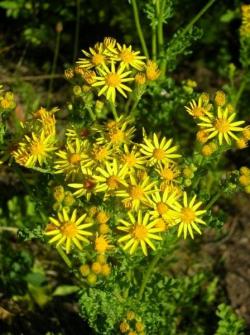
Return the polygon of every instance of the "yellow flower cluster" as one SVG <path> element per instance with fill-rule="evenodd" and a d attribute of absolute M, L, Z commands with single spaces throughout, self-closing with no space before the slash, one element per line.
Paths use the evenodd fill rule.
<path fill-rule="evenodd" d="M 102 254 L 97 256 L 97 260 L 93 262 L 88 264 L 86 263 L 80 266 L 80 274 L 81 272 L 82 276 L 86 278 L 88 284 L 93 285 L 95 284 L 98 279 L 99 276 L 107 277 L 110 276 L 111 272 L 111 267 L 107 262 L 106 256 Z"/>
<path fill-rule="evenodd" d="M 240 28 L 240 35 L 245 38 L 249 38 L 250 36 L 250 5 L 248 4 L 244 4 L 241 6 L 242 14 L 242 22 Z"/>
<path fill-rule="evenodd" d="M 208 93 L 202 93 L 198 99 L 198 101 L 192 100 L 185 108 L 188 113 L 193 117 L 199 127 L 196 137 L 198 142 L 203 145 L 201 151 L 204 156 L 210 156 L 219 148 L 217 147 L 224 144 L 231 145 L 231 141 L 233 140 L 237 148 L 245 148 L 249 139 L 249 127 L 242 128 L 242 126 L 246 121 L 235 121 L 237 114 L 235 113 L 231 104 L 227 103 L 225 93 L 221 91 L 217 91 L 213 100 L 210 100 Z"/>
<path fill-rule="evenodd" d="M 67 69 L 65 72 L 65 78 L 70 79 L 74 78 L 74 73 L 79 74 L 90 88 L 97 89 L 98 96 L 104 95 L 106 99 L 114 103 L 118 92 L 124 97 L 127 98 L 127 94 L 133 91 L 132 82 L 138 85 L 144 85 L 148 81 L 156 80 L 160 74 L 157 64 L 153 61 L 149 60 L 145 62 L 145 57 L 140 55 L 140 51 L 134 51 L 131 45 L 120 44 L 113 38 L 109 37 L 105 37 L 103 41 L 97 43 L 87 51 L 83 49 L 84 58 L 80 58 L 78 61 L 78 66 L 74 69 Z"/>
<path fill-rule="evenodd" d="M 53 235 L 49 243 L 56 242 L 57 246 L 64 245 L 69 253 L 72 245 L 82 250 L 82 244 L 90 244 L 94 252 L 101 255 L 115 251 L 115 246 L 120 245 L 132 255 L 139 247 L 144 255 L 148 255 L 148 248 L 156 250 L 156 243 L 162 240 L 167 229 L 178 226 L 178 236 L 183 234 L 185 239 L 188 234 L 194 239 L 194 232 L 201 233 L 198 225 L 206 223 L 200 218 L 206 210 L 200 210 L 201 202 L 197 201 L 195 196 L 189 198 L 179 185 L 179 177 L 181 169 L 177 161 L 181 156 L 178 152 L 178 147 L 173 144 L 173 140 L 155 134 L 148 136 L 144 131 L 142 143 L 136 143 L 133 139 L 135 129 L 130 118 L 122 116 L 115 121 L 109 120 L 101 126 L 97 125 L 83 131 L 73 127 L 66 130 L 66 138 L 64 147 L 53 155 L 53 164 L 55 173 L 63 176 L 65 183 L 71 192 L 65 191 L 61 186 L 54 189 L 54 197 L 59 204 L 58 209 L 63 211 L 58 213 L 58 219 L 50 218 L 51 222 L 46 230 L 46 235 Z M 79 204 L 84 204 L 85 211 L 78 218 L 74 209 L 71 218 L 67 212 Z M 65 203 L 65 194 L 70 196 L 71 202 L 69 206 Z M 101 202 L 104 208 L 98 208 Z M 90 200 L 94 207 L 90 207 Z M 105 208 L 109 208 L 108 212 Z"/>
<path fill-rule="evenodd" d="M 25 123 L 21 123 L 23 136 L 16 146 L 16 147 L 11 153 L 17 163 L 26 167 L 32 168 L 37 167 L 41 167 L 48 162 L 49 159 L 51 159 L 52 154 L 56 149 L 56 130 L 55 125 L 56 123 L 54 113 L 58 110 L 55 108 L 48 112 L 45 108 L 40 108 L 37 112 L 33 113 L 31 118 L 26 121 Z"/>
<path fill-rule="evenodd" d="M 244 187 L 246 193 L 250 193 L 250 169 L 246 167 L 242 167 L 240 170 L 240 175 L 239 180 L 240 184 Z"/>
<path fill-rule="evenodd" d="M 2 111 L 9 110 L 13 110 L 16 106 L 16 104 L 14 98 L 14 94 L 10 91 L 4 92 L 3 87 L 4 86 L 0 85 L 0 109 L 4 110 Z"/>
<path fill-rule="evenodd" d="M 146 335 L 145 328 L 145 326 L 140 317 L 137 315 L 132 311 L 128 311 L 126 315 L 126 316 L 121 323 L 120 322 L 119 329 L 121 334 L 134 335 Z"/>

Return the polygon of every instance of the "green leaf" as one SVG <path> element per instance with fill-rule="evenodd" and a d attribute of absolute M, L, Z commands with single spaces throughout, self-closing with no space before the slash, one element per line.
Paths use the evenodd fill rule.
<path fill-rule="evenodd" d="M 20 3 L 15 1 L 1 1 L 0 3 L 0 7 L 4 8 L 5 9 L 19 9 L 20 7 Z"/>
<path fill-rule="evenodd" d="M 78 291 L 79 289 L 79 287 L 78 286 L 70 285 L 60 285 L 62 286 L 58 286 L 53 293 L 53 296 L 63 296 L 72 294 Z"/>

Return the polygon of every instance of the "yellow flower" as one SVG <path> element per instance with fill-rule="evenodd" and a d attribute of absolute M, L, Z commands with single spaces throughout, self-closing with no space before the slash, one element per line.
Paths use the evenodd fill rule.
<path fill-rule="evenodd" d="M 107 99 L 108 100 L 112 101 L 114 103 L 116 99 L 116 93 L 117 91 L 121 94 L 126 98 L 127 96 L 125 92 L 125 91 L 132 92 L 131 88 L 123 84 L 126 82 L 129 82 L 134 80 L 135 79 L 127 76 L 132 72 L 128 71 L 124 72 L 125 68 L 125 66 L 119 66 L 117 70 L 116 71 L 115 66 L 113 62 L 111 64 L 111 68 L 106 67 L 108 66 L 103 66 L 103 68 L 99 68 L 98 70 L 100 74 L 100 76 L 95 77 L 96 82 L 91 86 L 96 87 L 102 86 L 98 93 L 98 96 L 103 95 L 105 95 Z"/>
<path fill-rule="evenodd" d="M 114 159 L 113 162 L 106 162 L 105 167 L 106 168 L 97 167 L 96 172 L 100 174 L 93 177 L 97 184 L 96 187 L 96 192 L 105 192 L 113 193 L 123 186 L 127 186 L 127 184 L 125 180 L 125 178 L 127 174 L 127 167 L 125 166 L 124 165 L 121 169 L 119 166 L 116 159 Z M 108 194 L 106 193 L 106 197 Z"/>
<path fill-rule="evenodd" d="M 225 140 L 227 144 L 230 144 L 230 137 L 236 140 L 238 139 L 234 132 L 242 132 L 243 128 L 239 126 L 245 123 L 245 121 L 239 121 L 233 122 L 236 116 L 236 113 L 230 114 L 229 116 L 228 110 L 226 107 L 224 110 L 220 107 L 218 107 L 217 112 L 216 118 L 202 117 L 199 119 L 203 122 L 198 124 L 201 128 L 205 129 L 207 133 L 210 133 L 208 137 L 208 140 L 217 136 L 219 141 L 220 146 L 223 142 Z"/>
<path fill-rule="evenodd" d="M 54 135 L 46 136 L 43 130 L 40 135 L 36 135 L 33 131 L 31 135 L 32 136 L 24 135 L 25 141 L 20 143 L 18 149 L 12 153 L 13 156 L 19 164 L 23 165 L 30 168 L 34 167 L 38 164 L 40 166 L 47 162 L 51 155 L 51 153 L 57 149 L 54 145 L 55 143 L 55 139 Z"/>
<path fill-rule="evenodd" d="M 116 43 L 117 43 L 116 39 L 111 37 L 105 37 L 103 41 L 103 44 L 105 48 L 106 48 L 113 53 L 115 52 Z"/>
<path fill-rule="evenodd" d="M 226 101 L 226 96 L 224 92 L 222 91 L 217 91 L 215 95 L 215 98 L 214 98 L 216 105 L 221 107 L 225 105 Z"/>
<path fill-rule="evenodd" d="M 154 186 L 156 182 L 152 182 L 149 177 L 147 177 L 143 180 L 137 181 L 133 175 L 132 173 L 130 176 L 130 182 L 127 188 L 123 190 L 120 190 L 116 192 L 116 196 L 123 198 L 125 198 L 123 201 L 124 205 L 137 211 L 141 205 L 142 204 L 148 203 L 148 195 L 155 192 Z"/>
<path fill-rule="evenodd" d="M 194 99 L 190 102 L 189 101 L 189 106 L 185 106 L 185 108 L 188 113 L 195 118 L 199 118 L 205 116 L 205 115 L 212 116 L 212 115 L 209 111 L 209 106 L 211 106 L 206 104 L 208 103 L 204 103 L 204 99 L 203 96 L 200 96 L 198 100 L 198 104 Z"/>
<path fill-rule="evenodd" d="M 114 59 L 115 61 L 119 61 L 121 65 L 125 67 L 127 69 L 130 67 L 132 67 L 139 71 L 141 71 L 145 65 L 145 64 L 142 60 L 146 58 L 145 56 L 139 56 L 140 52 L 138 51 L 133 51 L 131 45 L 127 47 L 125 44 L 121 45 L 117 42 L 117 50 L 116 50 Z"/>
<path fill-rule="evenodd" d="M 101 253 L 102 254 L 104 253 L 109 249 L 113 247 L 110 245 L 108 240 L 106 236 L 102 235 L 98 236 L 97 236 L 95 240 L 95 250 L 97 253 Z"/>
<path fill-rule="evenodd" d="M 159 77 L 160 73 L 160 69 L 159 71 L 158 66 L 155 61 L 148 60 L 147 64 L 146 65 L 146 76 L 149 81 L 151 81 L 155 80 Z"/>
<path fill-rule="evenodd" d="M 33 116 L 36 120 L 37 118 L 41 124 L 43 130 L 46 136 L 47 135 L 55 135 L 56 131 L 55 125 L 56 123 L 55 117 L 54 113 L 58 111 L 58 110 L 59 109 L 55 108 L 50 111 L 47 111 L 45 108 L 41 107 L 38 111 L 33 114 Z"/>
<path fill-rule="evenodd" d="M 155 228 L 155 223 L 150 222 L 150 217 L 149 212 L 143 215 L 141 211 L 139 211 L 136 218 L 131 212 L 128 211 L 129 221 L 121 219 L 119 221 L 122 225 L 117 227 L 118 230 L 124 231 L 127 234 L 119 239 L 118 242 L 121 243 L 126 242 L 123 248 L 125 250 L 129 250 L 130 254 L 133 254 L 140 245 L 144 255 L 147 255 L 147 245 L 155 251 L 155 246 L 151 240 L 162 240 L 162 238 L 156 234 L 162 230 L 159 228 Z"/>
<path fill-rule="evenodd" d="M 165 164 L 175 158 L 181 157 L 181 155 L 176 153 L 176 152 L 178 148 L 177 146 L 173 146 L 171 147 L 173 140 L 171 139 L 167 140 L 164 136 L 160 142 L 158 138 L 158 137 L 154 132 L 153 136 L 153 140 L 152 140 L 148 138 L 144 137 L 143 140 L 145 144 L 141 144 L 141 153 L 147 158 L 150 165 L 152 165 L 159 164 L 157 165 Z"/>
<path fill-rule="evenodd" d="M 189 201 L 188 202 L 187 194 L 188 193 L 184 192 L 183 197 L 183 203 L 181 206 L 178 202 L 176 206 L 174 204 L 173 208 L 178 212 L 178 218 L 176 219 L 176 223 L 179 224 L 178 233 L 178 238 L 183 232 L 184 236 L 184 239 L 186 239 L 188 232 L 193 240 L 194 236 L 193 231 L 194 229 L 197 233 L 201 234 L 201 232 L 197 224 L 205 224 L 205 222 L 200 218 L 199 217 L 205 213 L 206 213 L 206 210 L 198 210 L 199 208 L 202 204 L 202 202 L 196 202 L 195 204 L 196 199 L 196 195 Z"/>
<path fill-rule="evenodd" d="M 95 48 L 89 47 L 89 51 L 83 50 L 82 51 L 86 58 L 81 58 L 76 62 L 78 63 L 80 68 L 89 69 L 96 68 L 105 65 L 109 60 L 110 51 L 101 43 L 96 43 L 94 47 Z"/>
<path fill-rule="evenodd" d="M 77 190 L 72 194 L 78 198 L 84 196 L 85 196 L 87 200 L 90 200 L 91 196 L 95 191 L 95 187 L 96 183 L 92 176 L 90 169 L 86 169 L 86 172 L 88 172 L 80 177 L 82 178 L 81 182 L 69 183 L 68 186 Z"/>
<path fill-rule="evenodd" d="M 179 205 L 178 204 L 177 199 L 177 195 L 173 192 L 168 192 L 170 191 L 166 188 L 163 192 L 159 192 L 158 190 L 149 197 L 149 206 L 153 208 L 154 209 L 150 211 L 150 215 L 155 219 L 160 217 L 170 224 L 174 224 L 177 217 L 177 212 L 172 208 L 174 208 Z"/>
<path fill-rule="evenodd" d="M 129 172 L 132 172 L 136 170 L 137 169 L 145 169 L 146 160 L 145 158 L 141 156 L 140 152 L 138 151 L 136 146 L 133 146 L 130 150 L 128 146 L 128 145 L 125 144 L 124 147 L 124 152 L 121 156 L 120 158 L 121 162 L 127 166 Z"/>
<path fill-rule="evenodd" d="M 51 217 L 49 218 L 51 223 L 47 227 L 45 235 L 53 237 L 49 241 L 49 243 L 53 243 L 57 242 L 56 247 L 61 246 L 59 245 L 65 244 L 66 252 L 69 253 L 71 249 L 72 242 L 78 249 L 82 250 L 81 242 L 88 243 L 90 241 L 84 236 L 90 236 L 93 234 L 85 229 L 93 225 L 93 223 L 82 223 L 86 217 L 86 213 L 77 218 L 77 210 L 75 209 L 72 213 L 71 218 L 65 209 L 58 213 L 58 219 Z"/>
<path fill-rule="evenodd" d="M 82 168 L 86 169 L 90 164 L 85 163 L 86 157 L 87 159 L 85 144 L 84 142 L 79 140 L 80 139 L 76 139 L 73 141 L 68 141 L 65 147 L 65 150 L 59 150 L 58 154 L 57 152 L 56 155 L 60 158 L 55 161 L 55 165 L 54 167 L 57 171 L 54 173 L 64 173 L 68 179 L 71 175 L 73 178 L 82 171 Z"/>
<path fill-rule="evenodd" d="M 168 162 L 163 165 L 162 165 L 158 168 L 156 170 L 160 177 L 166 184 L 171 184 L 179 182 L 176 180 L 180 173 L 176 164 L 171 162 Z"/>

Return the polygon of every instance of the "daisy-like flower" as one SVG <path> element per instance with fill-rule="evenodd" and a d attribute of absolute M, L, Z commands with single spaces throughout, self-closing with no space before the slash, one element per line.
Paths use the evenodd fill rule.
<path fill-rule="evenodd" d="M 202 117 L 199 119 L 203 122 L 197 124 L 203 129 L 205 129 L 206 132 L 209 133 L 208 139 L 215 138 L 213 137 L 218 137 L 219 142 L 220 146 L 223 142 L 225 140 L 227 144 L 230 144 L 230 137 L 237 141 L 238 137 L 233 133 L 236 132 L 243 132 L 243 128 L 239 126 L 245 123 L 245 121 L 234 121 L 235 117 L 236 117 L 236 113 L 233 113 L 229 115 L 228 109 L 227 108 L 223 109 L 220 107 L 218 107 L 217 112 L 216 118 Z"/>
<path fill-rule="evenodd" d="M 59 150 L 58 154 L 57 152 L 56 155 L 60 158 L 55 161 L 55 165 L 54 167 L 56 170 L 55 174 L 56 173 L 60 174 L 62 173 L 66 175 L 66 178 L 73 177 L 74 179 L 76 175 L 82 172 L 83 167 L 86 168 L 90 165 L 89 164 L 85 163 L 86 157 L 87 159 L 86 150 L 86 146 L 84 142 L 79 140 L 80 139 L 76 139 L 73 141 L 68 141 L 65 147 L 65 150 Z"/>
<path fill-rule="evenodd" d="M 85 56 L 85 58 L 81 58 L 76 62 L 78 63 L 80 68 L 83 68 L 87 70 L 105 65 L 109 60 L 110 51 L 105 47 L 103 43 L 96 43 L 94 47 L 95 48 L 89 47 L 89 51 L 83 50 L 82 51 Z"/>
<path fill-rule="evenodd" d="M 140 52 L 138 51 L 133 51 L 131 45 L 127 47 L 125 44 L 121 45 L 117 42 L 117 48 L 115 54 L 114 60 L 120 62 L 123 67 L 124 65 L 126 69 L 132 67 L 139 71 L 140 71 L 145 67 L 145 63 L 142 61 L 147 57 L 143 56 L 139 56 Z"/>
<path fill-rule="evenodd" d="M 25 141 L 20 143 L 17 151 L 12 152 L 13 157 L 20 163 L 25 166 L 30 168 L 34 167 L 38 164 L 40 166 L 47 162 L 47 159 L 50 158 L 52 152 L 56 150 L 55 143 L 55 139 L 54 135 L 46 136 L 43 130 L 41 133 L 36 135 L 33 131 L 31 135 L 32 136 L 24 135 Z"/>
<path fill-rule="evenodd" d="M 101 74 L 95 78 L 96 82 L 91 86 L 96 87 L 102 86 L 98 93 L 98 96 L 103 95 L 105 95 L 107 99 L 108 100 L 112 101 L 114 104 L 116 97 L 116 93 L 117 91 L 121 94 L 126 98 L 127 96 L 125 92 L 125 91 L 130 92 L 132 91 L 130 87 L 124 85 L 124 83 L 133 81 L 135 79 L 127 76 L 132 72 L 128 71 L 124 72 L 125 68 L 125 66 L 119 66 L 117 70 L 115 68 L 114 62 L 111 63 L 111 68 L 108 68 L 105 64 L 102 68 L 98 68 L 98 72 Z"/>
<path fill-rule="evenodd" d="M 150 81 L 156 80 L 160 75 L 160 71 L 156 62 L 149 60 L 148 60 L 145 69 L 146 67 L 146 78 Z"/>
<path fill-rule="evenodd" d="M 52 109 L 52 111 L 48 112 L 45 108 L 41 107 L 38 111 L 33 114 L 33 117 L 39 121 L 44 131 L 45 135 L 55 135 L 56 131 L 55 126 L 56 122 L 54 113 L 58 111 L 58 109 L 56 108 Z"/>
<path fill-rule="evenodd" d="M 178 203 L 174 206 L 173 207 L 178 213 L 178 218 L 176 219 L 176 223 L 179 224 L 178 233 L 178 238 L 183 232 L 184 238 L 185 239 L 186 239 L 188 232 L 193 240 L 194 236 L 193 231 L 194 229 L 197 233 L 201 234 L 201 232 L 198 226 L 198 224 L 205 224 L 205 222 L 199 217 L 202 215 L 207 211 L 205 210 L 200 210 L 199 208 L 202 204 L 202 202 L 196 202 L 196 194 L 189 202 L 188 199 L 187 194 L 185 191 L 183 194 L 183 203 L 182 205 Z"/>
<path fill-rule="evenodd" d="M 86 174 L 82 175 L 81 178 L 81 182 L 69 183 L 68 186 L 76 190 L 73 194 L 74 196 L 78 198 L 84 196 L 85 196 L 87 200 L 90 200 L 91 196 L 95 191 L 95 187 L 96 183 L 92 176 L 92 172 L 90 169 L 86 169 Z"/>
<path fill-rule="evenodd" d="M 75 209 L 70 217 L 64 208 L 61 212 L 58 213 L 58 218 L 51 217 L 49 218 L 50 222 L 46 228 L 45 235 L 51 236 L 49 243 L 56 243 L 56 247 L 65 244 L 66 252 L 69 253 L 71 249 L 72 243 L 79 249 L 82 250 L 82 242 L 89 243 L 88 239 L 84 236 L 90 236 L 93 234 L 85 229 L 93 225 L 93 223 L 82 223 L 86 217 L 86 213 L 77 218 L 77 210 Z"/>
<path fill-rule="evenodd" d="M 178 215 L 175 209 L 172 209 L 178 206 L 177 197 L 176 193 L 172 192 L 171 192 L 167 189 L 166 188 L 163 192 L 159 192 L 158 190 L 149 197 L 149 206 L 154 209 L 150 211 L 150 215 L 155 219 L 160 218 L 158 217 L 165 219 L 163 220 L 170 224 L 175 224 L 175 220 Z"/>
<path fill-rule="evenodd" d="M 201 95 L 198 100 L 198 104 L 193 98 L 193 100 L 189 102 L 189 106 L 185 106 L 186 111 L 192 116 L 195 118 L 199 118 L 207 115 L 211 117 L 212 115 L 209 111 L 209 110 L 211 106 L 206 103 L 204 103 L 204 100 Z"/>
<path fill-rule="evenodd" d="M 107 251 L 112 248 L 112 244 L 111 246 L 110 243 L 107 237 L 108 236 L 102 235 L 98 236 L 97 236 L 95 240 L 95 249 L 97 253 L 103 254 Z"/>
<path fill-rule="evenodd" d="M 124 153 L 122 154 L 120 158 L 121 162 L 127 166 L 129 172 L 132 172 L 136 170 L 136 169 L 140 169 L 145 170 L 146 160 L 144 157 L 142 157 L 136 146 L 133 146 L 130 150 L 128 146 L 128 145 L 125 144 L 123 148 L 124 149 Z"/>
<path fill-rule="evenodd" d="M 162 165 L 158 168 L 156 168 L 156 171 L 159 175 L 162 180 L 163 181 L 167 184 L 170 184 L 177 183 L 177 177 L 179 176 L 180 172 L 176 164 L 171 162 L 167 162 L 166 164 Z"/>
<path fill-rule="evenodd" d="M 149 212 L 143 215 L 141 211 L 139 211 L 136 218 L 130 211 L 128 214 L 129 220 L 125 220 L 121 219 L 119 221 L 122 225 L 118 226 L 117 229 L 122 231 L 126 233 L 126 235 L 118 239 L 118 243 L 126 243 L 123 247 L 124 251 L 129 249 L 129 254 L 133 254 L 139 245 L 145 255 L 148 255 L 147 249 L 147 245 L 155 251 L 155 246 L 151 240 L 162 240 L 161 236 L 156 234 L 163 230 L 160 228 L 155 228 L 155 223 L 150 221 L 150 217 Z"/>
<path fill-rule="evenodd" d="M 135 178 L 133 174 L 131 174 L 130 177 L 130 182 L 127 188 L 123 190 L 120 190 L 116 192 L 116 196 L 123 198 L 124 198 L 123 202 L 125 206 L 133 209 L 138 212 L 140 205 L 142 204 L 148 203 L 148 195 L 155 192 L 154 186 L 156 182 L 152 182 L 149 177 L 144 178 L 144 179 L 139 181 Z"/>
<path fill-rule="evenodd" d="M 108 193 L 113 193 L 123 186 L 126 187 L 127 185 L 125 178 L 127 174 L 127 167 L 125 166 L 124 165 L 121 169 L 119 166 L 116 159 L 115 159 L 111 162 L 106 162 L 105 164 L 105 168 L 99 167 L 97 167 L 96 172 L 100 174 L 94 176 L 94 179 L 96 183 L 96 187 L 95 191 L 98 192 L 106 192 L 106 196 L 108 196 Z"/>
<path fill-rule="evenodd" d="M 111 160 L 112 160 L 113 149 L 112 148 L 110 143 L 104 144 L 103 145 L 101 144 L 95 143 L 88 151 L 88 158 L 86 159 L 86 163 L 94 167 L 102 165 Z"/>
<path fill-rule="evenodd" d="M 144 144 L 141 144 L 141 152 L 148 160 L 150 165 L 152 165 L 159 164 L 157 165 L 165 164 L 173 159 L 181 157 L 181 155 L 176 153 L 176 152 L 178 148 L 177 146 L 171 146 L 173 141 L 172 139 L 167 140 L 164 136 L 160 142 L 156 134 L 154 132 L 153 136 L 153 140 L 150 139 L 146 137 L 143 138 Z"/>

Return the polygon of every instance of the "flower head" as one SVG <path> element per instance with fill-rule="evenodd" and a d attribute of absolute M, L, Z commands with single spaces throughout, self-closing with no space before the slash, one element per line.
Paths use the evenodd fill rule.
<path fill-rule="evenodd" d="M 155 223 L 151 222 L 149 213 L 143 214 L 142 211 L 139 211 L 136 218 L 130 211 L 128 214 L 129 220 L 120 219 L 119 222 L 121 225 L 116 228 L 126 233 L 125 236 L 121 237 L 118 241 L 120 243 L 126 243 L 123 247 L 124 251 L 129 249 L 130 254 L 133 254 L 140 245 L 144 255 L 147 255 L 147 245 L 155 251 L 155 246 L 151 240 L 163 240 L 157 233 L 161 232 L 161 229 L 155 227 Z"/>
<path fill-rule="evenodd" d="M 167 140 L 164 136 L 160 141 L 157 136 L 154 132 L 153 136 L 153 140 L 150 139 L 146 137 L 145 136 L 143 140 L 144 142 L 145 143 L 141 144 L 141 152 L 148 160 L 151 165 L 159 164 L 157 165 L 165 164 L 168 162 L 172 161 L 172 159 L 181 157 L 181 155 L 176 153 L 176 152 L 178 148 L 177 146 L 171 146 L 173 141 L 172 139 Z"/>
<path fill-rule="evenodd" d="M 236 112 L 229 115 L 227 108 L 223 109 L 220 107 L 218 107 L 216 116 L 211 118 L 212 117 L 202 117 L 199 119 L 203 122 L 197 124 L 209 134 L 208 139 L 215 138 L 213 137 L 218 137 L 219 142 L 220 146 L 225 140 L 227 144 L 230 144 L 230 137 L 237 141 L 238 137 L 233 133 L 238 132 L 242 132 L 244 128 L 240 127 L 246 121 L 234 121 L 236 116 Z"/>
<path fill-rule="evenodd" d="M 125 66 L 120 65 L 116 71 L 114 63 L 113 61 L 110 68 L 106 66 L 102 66 L 104 67 L 98 69 L 100 76 L 96 76 L 95 78 L 96 82 L 91 86 L 95 87 L 99 87 L 102 86 L 98 93 L 98 96 L 103 95 L 105 95 L 107 99 L 114 103 L 116 99 L 116 95 L 117 91 L 121 94 L 126 98 L 127 96 L 125 92 L 125 91 L 130 92 L 132 91 L 130 87 L 129 87 L 123 84 L 134 80 L 134 78 L 128 76 L 131 72 L 132 71 L 128 71 L 124 72 L 125 68 Z"/>
<path fill-rule="evenodd" d="M 197 233 L 201 234 L 201 232 L 198 226 L 198 224 L 205 224 L 205 222 L 199 217 L 202 215 L 207 212 L 205 211 L 207 210 L 200 210 L 199 208 L 202 204 L 202 202 L 196 202 L 196 194 L 189 202 L 188 199 L 187 194 L 188 193 L 184 192 L 183 197 L 183 204 L 178 203 L 172 207 L 177 211 L 178 215 L 178 216 L 175 223 L 179 224 L 178 233 L 178 238 L 183 232 L 184 236 L 184 239 L 186 239 L 188 232 L 193 240 L 194 236 L 193 231 L 194 229 Z"/>
<path fill-rule="evenodd" d="M 56 246 L 65 245 L 66 251 L 68 254 L 70 251 L 72 246 L 72 242 L 78 249 L 82 250 L 82 242 L 88 243 L 90 241 L 84 236 L 91 236 L 92 234 L 91 232 L 84 230 L 89 227 L 94 223 L 82 223 L 86 217 L 86 213 L 77 218 L 77 210 L 75 209 L 72 213 L 71 218 L 64 208 L 61 212 L 58 213 L 58 218 L 50 217 L 50 225 L 49 223 L 45 232 L 45 235 L 52 236 L 48 243 L 57 243 Z"/>
<path fill-rule="evenodd" d="M 131 45 L 127 47 L 125 44 L 121 45 L 117 42 L 117 51 L 116 49 L 114 60 L 119 61 L 123 67 L 124 65 L 126 69 L 127 69 L 131 67 L 135 68 L 136 70 L 141 71 L 145 65 L 146 64 L 142 61 L 147 57 L 143 56 L 139 56 L 140 52 L 138 51 L 133 51 Z"/>

